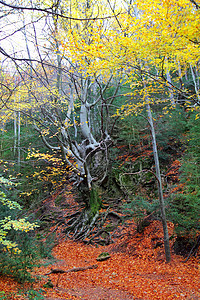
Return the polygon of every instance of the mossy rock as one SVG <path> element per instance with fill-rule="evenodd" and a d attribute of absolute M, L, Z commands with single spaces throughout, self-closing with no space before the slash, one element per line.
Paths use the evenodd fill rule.
<path fill-rule="evenodd" d="M 99 261 L 104 261 L 110 258 L 110 254 L 107 252 L 102 252 L 97 258 L 96 260 Z"/>

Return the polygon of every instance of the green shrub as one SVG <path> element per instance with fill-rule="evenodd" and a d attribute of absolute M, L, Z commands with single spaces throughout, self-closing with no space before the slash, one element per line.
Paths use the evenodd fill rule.
<path fill-rule="evenodd" d="M 183 187 L 176 194 L 172 195 L 169 201 L 169 208 L 168 213 L 170 220 L 174 223 L 177 236 L 178 239 L 182 238 L 195 239 L 196 235 L 200 230 L 199 215 L 200 217 L 200 146 L 200 119 L 196 119 L 195 113 L 191 113 L 188 122 L 188 130 L 186 138 L 187 140 L 187 147 L 182 160 L 182 166 L 180 170 L 181 174 L 180 177 L 180 181 Z"/>
<path fill-rule="evenodd" d="M 157 211 L 159 206 L 157 201 L 155 201 L 152 203 L 151 203 L 146 199 L 142 197 L 138 196 L 131 201 L 130 202 L 123 205 L 123 211 L 126 215 L 126 217 L 133 218 L 137 225 L 137 230 L 138 232 L 142 232 L 145 227 L 149 225 L 149 220 L 148 216 L 152 214 Z"/>
<path fill-rule="evenodd" d="M 38 264 L 39 258 L 50 257 L 50 252 L 54 244 L 50 239 L 54 237 L 49 238 L 45 242 L 40 235 L 40 238 L 35 238 L 34 228 L 39 227 L 38 224 L 29 222 L 27 218 L 19 218 L 19 214 L 21 211 L 21 207 L 16 201 L 12 201 L 6 198 L 6 194 L 0 191 L 0 273 L 13 276 L 18 282 L 32 281 L 33 279 L 31 272 Z M 1 184 L 7 185 L 11 185 L 13 184 L 4 178 L 0 177 Z"/>
<path fill-rule="evenodd" d="M 168 211 L 168 215 L 171 221 L 174 223 L 177 236 L 182 236 L 195 237 L 198 230 L 199 232 L 200 228 L 199 218 L 200 212 L 200 188 L 196 187 L 196 189 L 191 192 L 187 192 L 187 190 L 185 190 L 183 194 L 178 194 L 172 195 L 170 199 Z"/>
<path fill-rule="evenodd" d="M 35 267 L 40 266 L 36 263 L 39 259 L 39 253 L 38 253 L 36 245 L 33 238 L 31 238 L 28 234 L 22 233 L 18 235 L 18 246 L 20 250 L 21 251 L 16 253 L 16 252 L 12 250 L 0 251 L 0 273 L 8 275 L 10 275 L 15 278 L 18 282 L 22 283 L 26 281 L 33 281 L 32 277 L 31 272 Z"/>
<path fill-rule="evenodd" d="M 34 281 L 34 277 L 32 276 L 32 272 L 35 267 L 41 266 L 40 262 L 41 258 L 52 258 L 51 253 L 52 248 L 55 244 L 50 240 L 54 238 L 52 237 L 48 238 L 46 241 L 42 240 L 37 240 L 35 236 L 33 236 L 29 233 L 25 233 L 21 232 L 16 234 L 13 238 L 14 242 L 15 240 L 21 252 L 16 252 L 12 250 L 5 250 L 0 249 L 0 273 L 10 275 L 18 281 L 18 282 L 23 283 L 27 281 L 31 282 Z"/>

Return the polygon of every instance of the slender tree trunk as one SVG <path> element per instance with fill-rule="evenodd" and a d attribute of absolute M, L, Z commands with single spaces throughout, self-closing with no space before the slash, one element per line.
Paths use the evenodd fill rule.
<path fill-rule="evenodd" d="M 169 88 L 170 99 L 172 104 L 175 105 L 174 94 L 173 95 L 173 91 L 169 86 L 168 90 Z M 170 84 L 171 82 L 171 77 L 169 71 L 167 71 L 167 80 Z"/>
<path fill-rule="evenodd" d="M 161 176 L 160 170 L 158 153 L 157 148 L 156 136 L 154 126 L 151 110 L 151 108 L 149 102 L 148 96 L 146 96 L 145 98 L 146 104 L 147 102 L 146 107 L 148 115 L 148 120 L 150 125 L 152 141 L 154 160 L 155 164 L 156 174 L 158 185 L 159 200 L 161 216 L 162 223 L 164 236 L 164 242 L 165 252 L 166 262 L 170 262 L 171 260 L 170 248 L 169 243 L 169 237 L 167 225 L 165 209 L 165 205 L 163 195 Z M 143 76 L 142 74 L 142 78 L 144 89 L 146 89 L 146 84 Z"/>
<path fill-rule="evenodd" d="M 18 139 L 17 137 L 18 141 L 17 140 L 18 144 L 17 147 L 18 145 L 18 165 L 20 168 L 20 160 L 21 162 L 20 155 L 21 155 L 20 150 L 20 130 L 21 122 L 20 115 L 20 111 L 18 111 Z"/>
<path fill-rule="evenodd" d="M 198 86 L 195 75 L 192 65 L 190 63 L 190 67 L 193 80 L 195 89 L 195 91 L 198 101 L 199 104 L 200 102 L 200 97 L 199 93 Z"/>
<path fill-rule="evenodd" d="M 199 92 L 200 81 L 199 70 L 198 72 L 197 66 L 193 69 L 195 69 L 195 71 L 197 82 L 197 88 Z"/>
<path fill-rule="evenodd" d="M 165 209 L 165 205 L 163 197 L 163 191 L 162 186 L 161 175 L 160 171 L 158 153 L 157 149 L 156 136 L 153 121 L 152 115 L 151 113 L 151 109 L 149 104 L 147 104 L 147 108 L 149 124 L 150 124 L 152 138 L 153 152 L 155 164 L 157 181 L 158 181 L 158 187 L 159 197 L 161 216 L 163 229 L 164 235 L 164 242 L 166 261 L 169 262 L 170 262 L 171 258 L 169 242 L 169 237 L 167 225 Z"/>
<path fill-rule="evenodd" d="M 14 155 L 14 157 L 16 153 L 17 141 L 17 115 L 15 111 L 14 114 L 14 145 L 13 149 Z"/>

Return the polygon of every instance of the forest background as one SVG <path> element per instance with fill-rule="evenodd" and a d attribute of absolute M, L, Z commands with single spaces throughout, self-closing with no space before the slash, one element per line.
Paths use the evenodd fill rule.
<path fill-rule="evenodd" d="M 50 250 L 44 240 L 49 224 L 53 221 L 63 236 L 88 243 L 108 244 L 112 242 L 112 231 L 117 226 L 107 222 L 114 217 L 117 224 L 133 218 L 137 225 L 137 231 L 141 233 L 152 220 L 160 220 L 163 228 L 163 239 L 166 262 L 171 260 L 170 239 L 173 239 L 173 249 L 186 257 L 197 241 L 196 252 L 199 245 L 199 206 L 200 130 L 199 59 L 200 27 L 199 2 L 186 0 L 174 1 L 139 1 L 87 1 L 13 1 L 1 2 L 1 38 L 0 56 L 1 62 L 0 97 L 1 138 L 0 152 L 1 158 L 0 167 L 1 177 L 0 248 L 2 260 L 0 267 L 1 273 L 9 273 L 8 265 L 14 265 L 12 272 L 22 281 L 32 278 L 28 270 L 34 267 L 32 253 L 22 272 L 20 268 L 23 263 L 22 254 L 30 243 L 40 245 L 38 256 L 49 255 Z M 70 210 L 61 220 L 57 211 L 49 212 L 44 203 L 50 197 L 54 197 L 57 206 L 62 206 L 64 199 L 72 192 L 78 203 L 76 207 L 63 207 Z M 174 236 L 169 236 L 167 222 L 174 224 Z"/>

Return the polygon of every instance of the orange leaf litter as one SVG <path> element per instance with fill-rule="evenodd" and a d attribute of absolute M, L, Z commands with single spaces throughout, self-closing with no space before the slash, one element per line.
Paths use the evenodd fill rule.
<path fill-rule="evenodd" d="M 152 244 L 152 240 L 162 240 L 162 234 L 161 225 L 158 221 L 154 221 L 145 229 L 144 233 L 140 234 L 136 233 L 135 228 L 132 224 L 124 230 L 125 234 L 122 238 L 117 239 L 115 243 L 108 246 L 100 246 L 98 247 L 70 241 L 63 241 L 53 249 L 53 253 L 57 260 L 56 264 L 46 267 L 42 267 L 36 271 L 36 275 L 43 275 L 49 272 L 52 267 L 67 270 L 76 267 L 82 267 L 97 264 L 99 268 L 75 272 L 61 274 L 59 281 L 58 288 L 55 287 L 58 278 L 58 274 L 51 274 L 43 278 L 38 282 L 33 285 L 33 288 L 39 290 L 41 287 L 45 292 L 44 296 L 48 299 L 83 299 L 87 300 L 94 299 L 141 299 L 145 300 L 152 299 L 193 299 L 195 300 L 200 299 L 200 291 L 199 268 L 198 260 L 193 258 L 186 263 L 182 263 L 183 258 L 174 254 L 172 256 L 172 262 L 166 264 L 164 260 L 164 253 L 163 247 L 157 248 Z M 101 298 L 98 294 L 91 296 L 90 293 L 93 288 L 99 288 L 107 290 L 113 291 L 124 292 L 130 298 L 116 298 L 111 296 Z M 0 290 L 15 292 L 18 285 L 11 279 L 0 278 Z M 110 252 L 111 258 L 105 261 L 99 262 L 95 259 L 103 252 Z M 44 288 L 43 286 L 49 279 L 54 283 L 54 288 Z M 173 226 L 169 223 L 169 232 L 173 233 Z M 17 296 L 11 299 L 24 299 Z M 81 295 L 80 291 L 85 291 Z"/>

